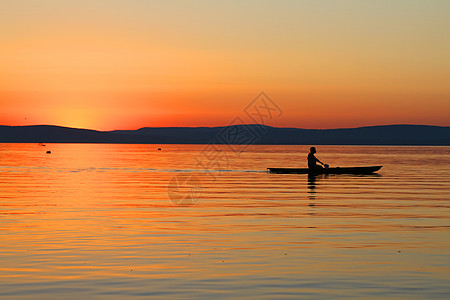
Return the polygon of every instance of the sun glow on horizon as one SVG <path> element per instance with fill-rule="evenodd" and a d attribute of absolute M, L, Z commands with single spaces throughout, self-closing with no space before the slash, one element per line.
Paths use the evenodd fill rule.
<path fill-rule="evenodd" d="M 302 2 L 262 3 L 258 1 L 238 2 L 199 2 L 195 4 L 179 1 L 177 5 L 119 0 L 108 6 L 83 0 L 59 2 L 46 0 L 19 2 L 3 1 L 0 7 L 0 125 L 23 125 L 48 124 L 101 130 L 132 129 L 149 126 L 221 126 L 229 124 L 259 92 L 266 91 L 283 110 L 283 117 L 270 125 L 288 127 L 315 128 L 330 128 L 403 123 L 448 126 L 450 62 L 450 42 L 445 37 L 450 24 L 450 4 L 445 2 L 421 3 L 391 3 L 388 8 L 382 3 L 323 2 L 306 4 Z"/>

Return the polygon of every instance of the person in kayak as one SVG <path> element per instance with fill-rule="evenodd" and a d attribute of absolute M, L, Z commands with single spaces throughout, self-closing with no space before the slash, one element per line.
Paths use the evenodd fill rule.
<path fill-rule="evenodd" d="M 319 165 L 317 165 L 317 162 L 323 165 L 325 165 L 319 159 L 315 157 L 316 149 L 315 147 L 311 147 L 310 149 L 310 153 L 309 153 L 307 158 L 308 162 L 308 168 L 311 169 L 322 169 L 323 167 Z"/>

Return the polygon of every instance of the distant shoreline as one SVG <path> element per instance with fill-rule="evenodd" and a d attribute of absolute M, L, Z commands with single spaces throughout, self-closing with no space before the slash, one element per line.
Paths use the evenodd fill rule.
<path fill-rule="evenodd" d="M 100 131 L 48 125 L 16 126 L 0 126 L 0 143 L 88 143 L 111 144 L 200 144 L 261 145 L 358 145 L 365 146 L 370 145 L 391 146 L 450 146 L 450 127 L 421 125 L 389 125 L 336 129 L 309 129 L 276 127 L 254 124 L 248 125 L 239 125 L 215 127 L 147 127 L 136 130 L 126 130 Z"/>

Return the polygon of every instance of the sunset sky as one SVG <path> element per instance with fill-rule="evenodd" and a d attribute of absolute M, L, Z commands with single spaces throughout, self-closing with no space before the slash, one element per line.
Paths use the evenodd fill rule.
<path fill-rule="evenodd" d="M 0 0 L 0 125 L 25 125 L 46 124 L 103 130 L 132 129 L 148 126 L 220 126 L 229 124 L 263 90 L 283 110 L 283 115 L 268 125 L 287 127 L 316 128 L 334 128 L 389 124 L 409 124 L 450 125 L 450 0 L 418 1 L 360 1 L 158 1 L 136 0 Z"/>

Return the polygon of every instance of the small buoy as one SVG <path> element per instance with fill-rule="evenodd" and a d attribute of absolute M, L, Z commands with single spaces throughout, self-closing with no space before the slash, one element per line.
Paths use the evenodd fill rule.
<path fill-rule="evenodd" d="M 51 151 L 48 151 L 45 153 L 50 154 L 51 154 Z"/>

